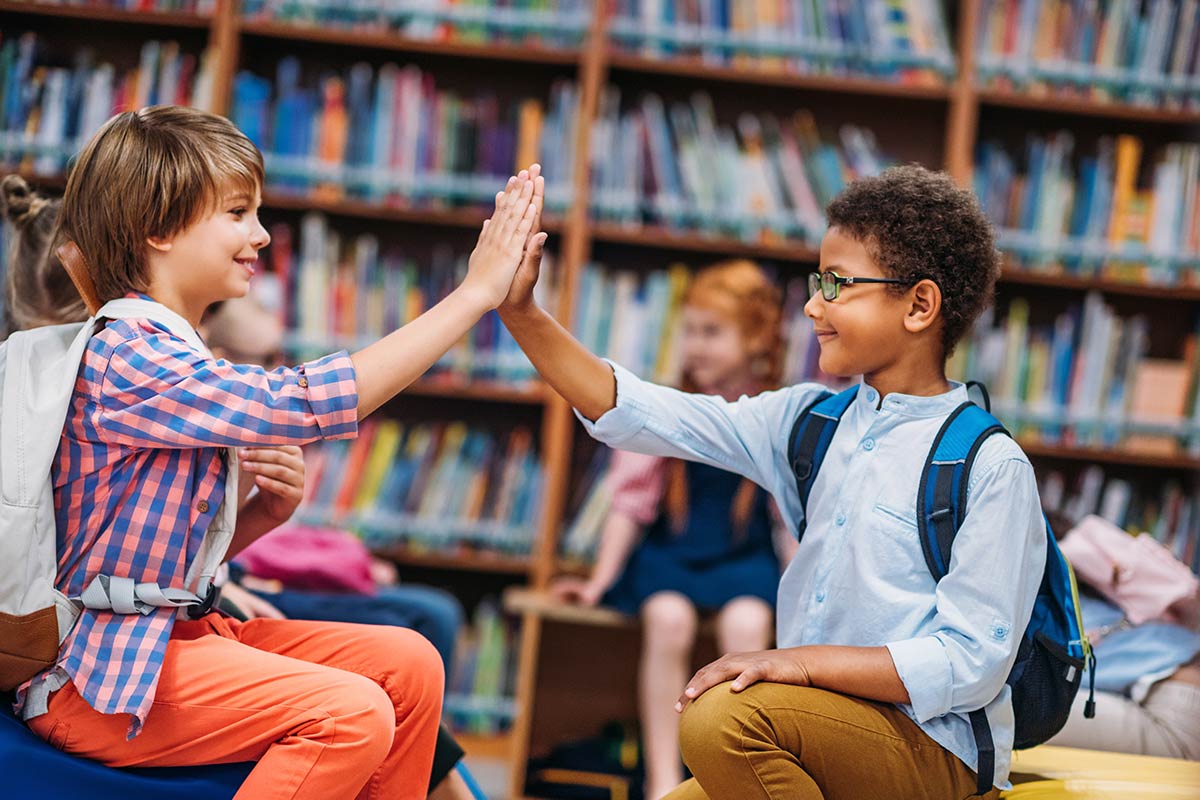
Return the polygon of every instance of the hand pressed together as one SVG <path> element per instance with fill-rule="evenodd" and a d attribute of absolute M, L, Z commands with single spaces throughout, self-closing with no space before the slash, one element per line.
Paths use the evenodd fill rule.
<path fill-rule="evenodd" d="M 497 194 L 494 214 L 483 225 L 478 241 L 469 259 L 467 276 L 463 284 L 478 293 L 488 308 L 496 309 L 507 296 L 540 214 L 544 185 L 539 165 L 535 164 L 510 178 L 504 190 Z"/>

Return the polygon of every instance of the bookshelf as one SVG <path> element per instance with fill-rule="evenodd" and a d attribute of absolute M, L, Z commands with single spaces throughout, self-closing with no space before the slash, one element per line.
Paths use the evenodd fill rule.
<path fill-rule="evenodd" d="M 1046 130 L 1067 128 L 1090 137 L 1132 126 L 1153 132 L 1154 143 L 1200 138 L 1200 109 L 1148 107 L 998 87 L 980 78 L 975 48 L 984 0 L 946 3 L 957 66 L 943 81 L 909 84 L 867 77 L 803 74 L 714 64 L 697 57 L 653 57 L 614 46 L 605 14 L 593 14 L 579 46 L 429 40 L 377 29 L 354 30 L 242 18 L 237 0 L 217 0 L 211 15 L 0 1 L 0 31 L 34 29 L 51 36 L 60 23 L 101 25 L 107 41 L 132 45 L 149 38 L 202 37 L 213 55 L 213 103 L 218 111 L 230 112 L 237 71 L 272 63 L 291 48 L 324 64 L 360 61 L 414 63 L 436 75 L 442 70 L 510 86 L 543 85 L 549 76 L 567 76 L 575 82 L 580 120 L 596 120 L 606 86 L 651 87 L 677 97 L 701 89 L 737 109 L 789 112 L 803 105 L 837 122 L 860 119 L 903 140 L 899 156 L 946 168 L 962 184 L 972 181 L 977 144 L 1013 114 Z M 506 414 L 514 406 L 535 415 L 546 482 L 541 495 L 540 525 L 528 558 L 488 554 L 444 555 L 393 547 L 384 554 L 403 565 L 446 572 L 461 571 L 469 581 L 484 574 L 541 589 L 562 569 L 577 569 L 560 560 L 558 543 L 577 465 L 576 425 L 565 402 L 537 382 L 516 388 L 498 383 L 436 379 L 418 381 L 407 393 L 436 406 L 443 404 L 483 417 Z M 629 224 L 591 217 L 590 127 L 585 124 L 575 130 L 569 205 L 544 220 L 556 247 L 560 281 L 557 317 L 569 327 L 582 272 L 596 254 L 626 253 L 663 266 L 673 257 L 695 263 L 742 256 L 772 262 L 788 280 L 815 265 L 818 255 L 811 242 L 768 237 L 736 238 L 658 224 Z M 547 655 L 547 648 L 586 647 L 586 640 L 532 608 L 522 611 L 516 715 L 511 736 L 474 746 L 509 754 L 514 764 L 512 796 L 523 795 L 526 757 L 553 744 L 554 732 L 586 728 L 610 712 L 627 711 L 624 698 L 613 700 L 600 691 L 589 693 L 586 714 L 563 700 L 572 694 L 554 672 L 562 657 Z M 293 219 L 312 210 L 363 228 L 400 229 L 431 239 L 467 236 L 487 214 L 482 208 L 405 206 L 353 198 L 319 198 L 269 188 L 264 194 L 264 217 Z M 1187 316 L 1200 302 L 1200 280 L 1179 286 L 1024 269 L 1009 263 L 1001 276 L 1001 296 L 1030 296 L 1035 305 L 1054 305 L 1092 291 L 1152 315 Z M 1037 464 L 1098 464 L 1136 471 L 1146 481 L 1200 475 L 1200 454 L 1159 454 L 1114 447 L 1050 445 L 1029 441 L 1025 449 Z M 31 175 L 41 187 L 61 188 L 61 175 Z M 1158 344 L 1165 354 L 1179 358 L 1182 338 Z M 614 654 L 628 652 L 630 641 L 613 639 Z"/>

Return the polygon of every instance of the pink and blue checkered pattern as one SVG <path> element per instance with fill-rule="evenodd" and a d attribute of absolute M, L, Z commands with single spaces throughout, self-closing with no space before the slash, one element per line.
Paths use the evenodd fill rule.
<path fill-rule="evenodd" d="M 356 434 L 357 396 L 353 364 L 344 351 L 294 368 L 269 370 L 213 359 L 149 320 L 115 320 L 91 339 L 83 360 L 53 471 L 58 537 L 58 589 L 75 597 L 100 573 L 182 587 L 187 569 L 224 497 L 226 470 L 222 447 L 304 444 L 319 439 L 350 438 Z M 58 662 L 90 705 L 101 712 L 133 714 L 132 735 L 136 733 L 151 705 L 175 615 L 174 609 L 159 609 L 145 616 L 86 610 L 63 644 Z"/>

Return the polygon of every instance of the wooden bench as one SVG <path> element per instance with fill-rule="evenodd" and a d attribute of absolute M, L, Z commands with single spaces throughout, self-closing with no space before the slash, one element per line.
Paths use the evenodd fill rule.
<path fill-rule="evenodd" d="M 1050 746 L 1042 746 L 1014 753 L 1012 768 L 1013 789 L 1002 796 L 1016 800 L 1106 800 L 1118 798 L 1125 800 L 1194 800 L 1200 796 L 1200 763 L 1174 759 Z"/>

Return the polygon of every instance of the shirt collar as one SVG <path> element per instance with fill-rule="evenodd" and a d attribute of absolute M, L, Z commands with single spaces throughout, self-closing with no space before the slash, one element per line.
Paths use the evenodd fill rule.
<path fill-rule="evenodd" d="M 131 292 L 123 297 L 106 303 L 97 315 L 111 319 L 126 318 L 149 320 L 205 355 L 211 356 L 210 352 L 190 323 L 177 313 L 143 293 Z"/>
<path fill-rule="evenodd" d="M 969 399 L 965 384 L 950 380 L 951 390 L 935 396 L 918 396 L 896 393 L 890 394 L 885 398 L 881 409 L 877 410 L 879 399 L 879 392 L 864 382 L 860 386 L 855 401 L 861 412 L 872 414 L 887 411 L 908 416 L 921 418 L 947 415 Z"/>

